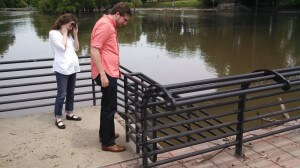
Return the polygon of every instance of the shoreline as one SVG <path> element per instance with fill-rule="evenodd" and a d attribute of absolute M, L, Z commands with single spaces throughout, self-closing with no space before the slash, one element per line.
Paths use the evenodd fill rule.
<path fill-rule="evenodd" d="M 219 10 L 216 8 L 205 8 L 187 7 L 165 7 L 151 8 L 147 8 L 140 7 L 136 8 L 131 8 L 132 10 L 139 11 L 162 11 L 166 10 L 171 11 L 194 11 L 213 12 L 255 12 L 253 11 L 247 11 L 229 10 Z M 270 12 L 287 13 L 300 13 L 300 9 L 294 9 L 296 8 L 291 9 L 287 8 L 283 8 L 281 9 L 275 10 L 271 10 L 257 11 L 260 12 Z M 35 9 L 37 8 L 30 7 L 28 8 L 0 8 L 0 12 L 15 11 L 39 11 Z M 94 10 L 96 11 L 90 12 L 80 12 L 81 14 L 86 13 L 94 13 L 99 11 Z"/>
<path fill-rule="evenodd" d="M 0 8 L 1 13 L 3 10 L 3 12 L 8 11 L 37 11 L 36 8 L 30 7 L 26 8 Z"/>

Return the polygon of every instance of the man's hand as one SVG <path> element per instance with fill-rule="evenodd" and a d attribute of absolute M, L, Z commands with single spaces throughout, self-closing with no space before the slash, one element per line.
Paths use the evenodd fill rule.
<path fill-rule="evenodd" d="M 101 76 L 101 86 L 104 87 L 108 87 L 109 85 L 109 81 L 106 75 L 106 74 L 102 75 Z"/>

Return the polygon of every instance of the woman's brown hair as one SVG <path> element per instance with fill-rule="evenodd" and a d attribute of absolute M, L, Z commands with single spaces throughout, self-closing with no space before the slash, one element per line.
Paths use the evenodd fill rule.
<path fill-rule="evenodd" d="M 52 27 L 52 30 L 60 30 L 61 26 L 70 22 L 73 21 L 76 23 L 79 21 L 77 19 L 73 14 L 67 13 L 66 14 L 60 15 L 57 19 Z M 73 33 L 72 31 L 69 31 L 68 34 L 71 32 L 71 33 L 73 37 Z"/>

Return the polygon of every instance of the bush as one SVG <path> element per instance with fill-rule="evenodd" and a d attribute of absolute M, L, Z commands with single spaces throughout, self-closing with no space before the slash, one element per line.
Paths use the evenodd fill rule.
<path fill-rule="evenodd" d="M 200 0 L 198 1 L 202 1 L 203 7 L 211 7 L 209 8 L 213 7 L 216 7 L 218 5 L 219 1 L 220 0 Z"/>
<path fill-rule="evenodd" d="M 15 7 L 19 8 L 23 8 L 28 6 L 26 2 L 22 0 L 17 0 L 16 3 Z"/>
<path fill-rule="evenodd" d="M 300 5 L 300 0 L 281 0 L 280 3 L 280 5 L 285 6 L 295 6 L 299 7 Z"/>
<path fill-rule="evenodd" d="M 140 0 L 135 0 L 135 7 L 140 7 L 142 6 L 142 1 Z M 132 2 L 126 2 L 127 5 L 131 8 L 133 8 L 134 6 L 134 0 L 130 1 Z"/>

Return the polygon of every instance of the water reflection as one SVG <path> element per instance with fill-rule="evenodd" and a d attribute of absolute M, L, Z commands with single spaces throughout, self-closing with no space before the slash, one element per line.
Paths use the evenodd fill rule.
<path fill-rule="evenodd" d="M 0 54 L 1 60 L 4 57 L 5 53 L 11 44 L 12 45 L 14 43 L 15 37 L 12 28 L 13 27 L 12 23 L 8 22 L 8 20 L 12 19 L 9 16 L 2 13 L 0 13 L 0 31 L 1 29 L 0 38 Z"/>
<path fill-rule="evenodd" d="M 58 16 L 54 15 L 45 15 L 38 13 L 33 13 L 32 16 L 32 24 L 33 24 L 35 29 L 34 29 L 38 37 L 44 41 L 47 41 L 48 39 L 48 34 L 51 29 L 51 28 L 55 21 Z"/>
<path fill-rule="evenodd" d="M 299 37 L 299 33 L 295 31 L 300 28 L 299 23 L 287 26 L 290 23 L 295 23 L 296 17 L 272 14 L 274 15 L 263 14 L 260 18 L 254 19 L 251 15 L 247 20 L 244 15 L 233 16 L 233 18 L 229 17 L 225 17 L 222 19 L 215 19 L 216 22 L 220 22 L 219 26 L 208 29 L 202 29 L 200 47 L 204 54 L 204 58 L 209 65 L 214 67 L 220 76 L 237 74 L 250 72 L 256 69 L 263 69 L 261 68 L 272 69 L 293 66 L 297 64 L 296 59 L 296 55 L 290 53 L 300 52 L 296 46 L 299 41 L 294 39 L 295 38 Z M 293 39 L 289 37 L 294 37 Z"/>
<path fill-rule="evenodd" d="M 211 13 L 192 11 L 140 11 L 137 15 L 132 18 L 126 26 L 118 30 L 121 55 L 121 61 L 123 65 L 134 71 L 141 71 L 163 83 L 170 83 L 208 78 L 219 76 L 223 76 L 247 73 L 257 69 L 274 69 L 299 65 L 300 49 L 299 50 L 300 40 L 300 25 L 299 14 L 291 14 L 261 13 L 256 18 L 250 13 Z M 43 15 L 38 13 L 20 12 L 12 12 L 8 13 L 0 13 L 0 48 L 1 60 L 6 60 L 30 58 L 52 57 L 51 49 L 48 43 L 48 33 L 52 25 L 56 19 L 58 15 Z M 84 55 L 88 54 L 90 38 L 90 34 L 93 26 L 100 16 L 99 14 L 90 14 L 86 15 L 79 15 L 79 41 L 81 45 L 79 55 Z"/>

